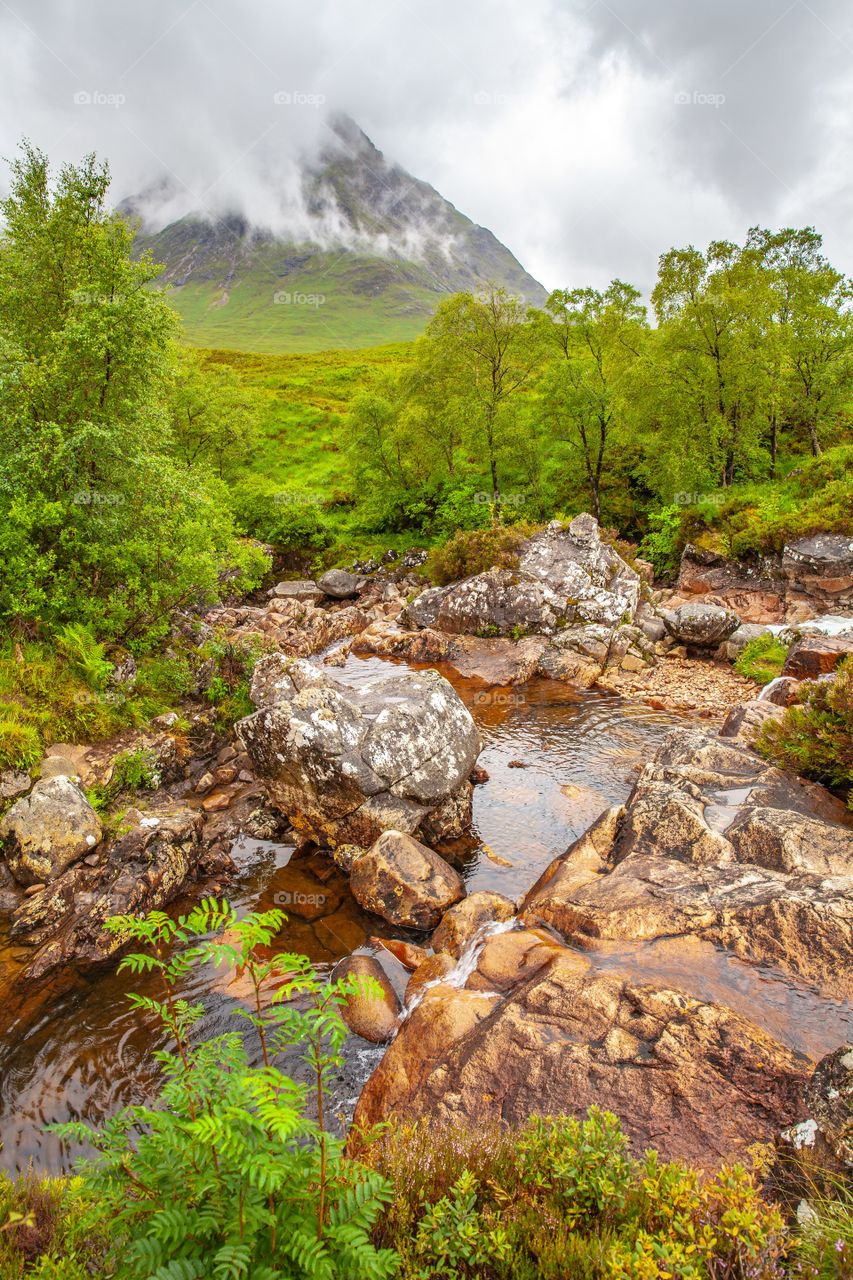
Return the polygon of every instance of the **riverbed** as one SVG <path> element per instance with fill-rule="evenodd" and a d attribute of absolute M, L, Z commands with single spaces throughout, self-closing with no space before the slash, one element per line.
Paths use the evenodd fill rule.
<path fill-rule="evenodd" d="M 474 789 L 474 821 L 471 837 L 444 851 L 460 870 L 470 891 L 489 887 L 517 899 L 547 866 L 610 805 L 626 800 L 636 775 L 668 732 L 687 719 L 598 691 L 579 691 L 557 682 L 535 679 L 522 688 L 489 689 L 453 676 L 453 682 L 478 724 L 484 746 L 479 762 L 489 778 Z M 5 1010 L 0 1057 L 0 1167 L 23 1168 L 31 1159 L 40 1169 L 68 1168 L 68 1157 L 43 1126 L 71 1118 L 96 1122 L 126 1103 L 150 1099 L 157 1085 L 151 1050 L 163 1045 L 159 1032 L 129 1008 L 126 993 L 142 984 L 113 970 L 88 977 L 67 973 L 23 997 L 12 988 L 26 950 L 9 946 L 0 916 L 0 1006 Z M 603 967 L 668 982 L 702 998 L 724 1000 L 797 1050 L 815 1058 L 853 1034 L 853 1009 L 772 972 L 744 964 L 708 945 L 694 941 L 602 947 L 594 960 Z M 239 870 L 228 897 L 240 913 L 279 905 L 290 917 L 276 945 L 282 950 L 305 953 L 326 971 L 351 951 L 376 946 L 370 939 L 404 935 L 362 911 L 350 894 L 346 878 L 324 853 L 297 851 L 290 845 L 240 838 L 232 852 Z M 239 995 L 220 971 L 206 969 L 188 979 L 182 994 L 205 1005 L 199 1033 L 210 1037 L 232 1026 Z M 382 1052 L 351 1037 L 344 1066 L 334 1081 L 333 1110 L 349 1115 L 363 1081 Z M 351 657 L 329 673 L 344 684 L 365 686 L 389 674 L 387 660 Z M 391 977 L 401 988 L 406 974 L 390 962 Z"/>

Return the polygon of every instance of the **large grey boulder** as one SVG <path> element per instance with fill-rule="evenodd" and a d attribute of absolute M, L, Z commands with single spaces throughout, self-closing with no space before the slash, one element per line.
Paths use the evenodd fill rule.
<path fill-rule="evenodd" d="M 252 691 L 261 708 L 237 725 L 237 732 L 251 759 L 254 773 L 264 781 L 272 803 L 303 833 L 323 846 L 353 845 L 370 846 L 385 829 L 413 834 L 431 816 L 431 839 L 440 835 L 440 816 L 447 815 L 446 835 L 461 834 L 460 825 L 469 819 L 471 787 L 468 779 L 481 745 L 472 717 L 450 684 L 435 671 L 399 672 L 361 691 L 345 687 L 303 660 L 287 665 L 275 654 L 257 664 Z"/>
<path fill-rule="evenodd" d="M 317 583 L 312 580 L 288 580 L 277 583 L 268 593 L 269 598 L 294 600 L 312 604 L 317 604 L 323 601 L 325 597 L 324 593 L 320 588 Z"/>
<path fill-rule="evenodd" d="M 633 622 L 640 599 L 641 578 L 600 535 L 598 524 L 591 515 L 578 515 L 567 527 L 555 521 L 521 545 L 516 569 L 492 569 L 444 588 L 431 588 L 408 607 L 405 619 L 414 625 L 434 627 L 450 634 L 504 635 L 522 632 L 552 635 L 569 626 L 599 624 L 612 630 L 621 622 Z"/>
<path fill-rule="evenodd" d="M 333 599 L 346 599 L 357 595 L 365 584 L 365 579 L 347 571 L 339 569 L 334 569 L 327 572 L 318 579 L 317 586 L 326 596 Z"/>
<path fill-rule="evenodd" d="M 663 615 L 664 624 L 668 632 L 677 640 L 683 643 L 705 648 L 716 648 L 740 627 L 740 619 L 733 611 L 716 605 L 701 603 L 687 603 L 679 606 Z"/>
<path fill-rule="evenodd" d="M 385 831 L 368 850 L 355 860 L 350 876 L 350 885 L 353 895 L 363 908 L 397 926 L 426 930 L 434 928 L 439 922 L 444 912 L 465 896 L 465 888 L 461 876 L 438 854 L 412 837 L 397 831 Z"/>
<path fill-rule="evenodd" d="M 101 821 L 81 790 L 68 776 L 58 775 L 36 783 L 29 794 L 15 803 L 0 822 L 0 845 L 4 850 L 8 866 L 17 881 L 25 885 L 52 882 L 77 860 L 90 853 L 101 840 L 103 832 Z"/>

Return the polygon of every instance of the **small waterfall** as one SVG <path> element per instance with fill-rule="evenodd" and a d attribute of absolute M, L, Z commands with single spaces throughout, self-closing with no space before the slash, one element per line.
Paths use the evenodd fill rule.
<path fill-rule="evenodd" d="M 461 990 L 476 968 L 482 950 L 487 940 L 494 936 L 513 930 L 519 926 L 518 917 L 513 917 L 507 921 L 490 921 L 480 926 L 463 950 L 454 968 L 448 973 L 431 980 L 423 985 L 404 1008 L 399 1020 L 398 1027 L 404 1023 L 419 1005 L 429 989 L 439 985 L 447 985 Z M 479 992 L 472 993 L 485 997 L 495 996 L 494 992 Z"/>
<path fill-rule="evenodd" d="M 787 679 L 787 677 L 777 676 L 771 680 L 768 684 L 763 687 L 759 693 L 757 700 L 762 701 L 770 701 L 772 691 Z"/>

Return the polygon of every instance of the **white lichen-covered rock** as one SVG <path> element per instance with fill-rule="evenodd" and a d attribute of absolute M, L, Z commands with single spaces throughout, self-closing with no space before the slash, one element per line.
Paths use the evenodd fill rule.
<path fill-rule="evenodd" d="M 301 832 L 323 845 L 355 844 L 367 847 L 386 829 L 415 833 L 426 819 L 446 814 L 457 830 L 460 820 L 459 802 L 469 814 L 471 789 L 468 778 L 481 746 L 472 717 L 449 683 L 435 671 L 401 672 L 364 690 L 346 688 L 309 663 L 298 661 L 288 664 L 275 654 L 257 664 L 251 691 L 260 709 L 236 727 L 258 777 L 264 780 L 271 800 Z M 440 836 L 433 821 L 431 837 Z"/>
<path fill-rule="evenodd" d="M 598 624 L 612 630 L 621 622 L 633 622 L 640 599 L 641 578 L 601 537 L 595 518 L 583 513 L 566 526 L 554 521 L 520 546 L 517 568 L 494 568 L 444 588 L 430 588 L 408 606 L 405 617 L 411 625 L 434 627 L 449 634 L 480 634 L 503 635 L 525 632 L 552 636 L 567 627 Z"/>
<path fill-rule="evenodd" d="M 0 823 L 0 842 L 9 868 L 17 881 L 25 885 L 50 883 L 75 862 L 92 851 L 102 838 L 102 824 L 97 814 L 78 786 L 67 776 L 60 775 L 36 782 L 29 794 L 15 803 Z"/>

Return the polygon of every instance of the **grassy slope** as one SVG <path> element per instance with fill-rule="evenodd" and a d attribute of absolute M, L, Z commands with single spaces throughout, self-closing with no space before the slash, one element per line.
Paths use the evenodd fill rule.
<path fill-rule="evenodd" d="M 208 351 L 205 358 L 213 364 L 227 365 L 262 398 L 262 441 L 252 460 L 251 470 L 290 488 L 329 495 L 333 489 L 349 489 L 350 480 L 343 452 L 347 443 L 346 416 L 351 399 L 372 375 L 398 368 L 410 359 L 411 347 L 407 343 L 356 350 L 333 350 L 304 354 L 268 355 L 221 350 Z"/>
<path fill-rule="evenodd" d="M 328 349 L 352 349 L 411 340 L 421 334 L 441 295 L 416 280 L 401 279 L 398 271 L 377 260 L 330 254 L 315 254 L 307 266 L 284 274 L 261 255 L 244 271 L 238 272 L 234 284 L 225 292 L 217 281 L 227 274 L 169 289 L 169 300 L 181 316 L 188 340 L 199 347 L 220 347 L 243 352 L 262 353 L 298 352 L 311 353 Z M 276 296 L 307 300 L 275 302 Z"/>

